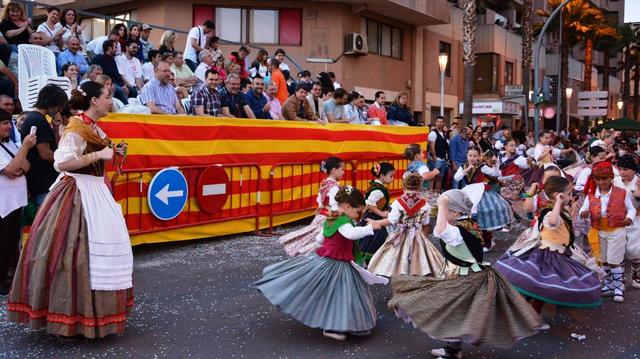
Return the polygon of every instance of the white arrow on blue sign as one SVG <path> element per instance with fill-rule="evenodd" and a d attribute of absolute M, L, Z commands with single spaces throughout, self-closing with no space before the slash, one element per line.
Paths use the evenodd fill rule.
<path fill-rule="evenodd" d="M 181 213 L 185 206 L 188 199 L 188 187 L 187 182 L 182 172 L 175 168 L 165 168 L 158 172 L 153 178 L 150 183 L 147 195 L 147 199 L 150 210 L 153 215 L 159 219 L 167 221 L 176 217 Z"/>

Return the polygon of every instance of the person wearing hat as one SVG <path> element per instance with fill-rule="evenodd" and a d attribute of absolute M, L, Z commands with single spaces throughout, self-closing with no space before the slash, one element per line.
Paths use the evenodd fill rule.
<path fill-rule="evenodd" d="M 627 193 L 632 199 L 633 205 L 637 210 L 640 206 L 640 181 L 637 172 L 638 168 L 637 163 L 636 156 L 628 154 L 619 157 L 617 164 L 620 176 L 614 177 L 613 185 L 625 189 Z M 632 273 L 631 284 L 633 288 L 640 289 L 640 218 L 636 215 L 633 219 L 633 223 L 626 227 L 627 242 L 626 247 L 625 258 L 631 262 L 631 267 Z"/>
<path fill-rule="evenodd" d="M 632 203 L 631 198 L 625 189 L 613 185 L 614 173 L 611 162 L 603 161 L 594 165 L 592 169 L 592 179 L 595 184 L 594 189 L 590 189 L 588 194 L 580 210 L 580 217 L 585 218 L 590 218 L 592 228 L 588 236 L 595 258 L 600 253 L 602 268 L 606 271 L 605 283 L 602 289 L 602 296 L 612 296 L 615 302 L 624 302 L 623 287 L 623 279 L 624 269 L 621 265 L 624 259 L 627 239 L 626 227 L 632 224 L 636 214 L 636 210 Z"/>
<path fill-rule="evenodd" d="M 152 48 L 153 50 L 153 45 L 149 39 L 150 34 L 152 29 L 150 25 L 146 24 L 142 24 L 142 31 L 141 29 L 139 41 L 142 46 L 142 55 L 144 59 L 148 59 L 148 53 Z"/>

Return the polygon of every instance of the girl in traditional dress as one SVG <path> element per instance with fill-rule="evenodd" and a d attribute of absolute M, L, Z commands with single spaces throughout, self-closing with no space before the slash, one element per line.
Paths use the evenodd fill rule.
<path fill-rule="evenodd" d="M 514 201 L 519 201 L 524 185 L 524 180 L 521 175 L 523 170 L 529 169 L 529 165 L 526 157 L 521 155 L 517 154 L 517 140 L 511 139 L 505 143 L 504 150 L 500 157 L 499 166 L 503 178 L 500 179 L 502 186 L 500 189 L 500 194 L 512 205 Z M 522 218 L 518 215 L 516 211 L 512 211 L 516 220 L 516 226 L 506 227 L 502 231 L 519 230 L 523 229 L 521 222 Z"/>
<path fill-rule="evenodd" d="M 353 262 L 354 242 L 380 228 L 379 224 L 373 222 L 364 227 L 355 227 L 352 222 L 358 219 L 365 205 L 364 196 L 357 189 L 347 186 L 339 190 L 335 197 L 339 207 L 340 216 L 328 219 L 323 226 L 323 244 L 313 253 L 307 256 L 299 256 L 266 267 L 263 271 L 263 277 L 254 284 L 258 290 L 283 313 L 288 314 L 309 327 L 323 329 L 323 336 L 338 340 L 346 340 L 346 333 L 358 336 L 368 335 L 375 326 L 376 316 L 374 301 L 367 284 L 377 282 L 383 284 L 387 282 L 384 278 L 376 277 Z"/>
<path fill-rule="evenodd" d="M 636 209 L 636 215 L 633 220 L 632 224 L 626 227 L 627 239 L 625 258 L 630 262 L 632 275 L 631 284 L 633 288 L 640 289 L 640 216 L 637 215 L 640 207 L 640 179 L 637 173 L 637 168 L 636 160 L 634 155 L 627 154 L 620 157 L 617 162 L 617 166 L 620 176 L 614 178 L 613 185 L 625 189 L 631 198 L 633 204 Z"/>
<path fill-rule="evenodd" d="M 133 260 L 131 245 L 120 205 L 116 203 L 105 183 L 104 162 L 112 160 L 114 153 L 113 145 L 95 122 L 108 113 L 111 102 L 108 89 L 97 83 L 89 81 L 74 90 L 70 102 L 72 108 L 84 111 L 79 117 L 72 117 L 54 154 L 54 166 L 61 174 L 37 213 L 27 241 L 21 254 L 8 303 L 8 321 L 27 323 L 33 329 L 46 328 L 47 332 L 62 337 L 82 336 L 93 339 L 124 332 L 128 312 L 133 304 L 132 278 Z M 116 152 L 123 154 L 126 147 L 117 145 Z"/>
<path fill-rule="evenodd" d="M 544 169 L 550 165 L 555 165 L 554 159 L 559 157 L 563 154 L 572 150 L 568 149 L 561 150 L 553 147 L 551 143 L 553 139 L 553 132 L 549 130 L 541 130 L 539 137 L 539 141 L 534 148 L 532 152 L 532 157 L 536 164 L 537 165 L 523 173 L 523 177 L 525 180 L 525 184 L 528 186 L 535 182 L 541 183 Z"/>
<path fill-rule="evenodd" d="M 317 197 L 318 208 L 315 213 L 315 216 L 311 224 L 303 228 L 289 233 L 281 237 L 279 241 L 284 245 L 285 252 L 290 256 L 306 255 L 314 251 L 321 243 L 317 240 L 321 238 L 322 227 L 327 218 L 333 217 L 339 206 L 335 200 L 335 196 L 340 187 L 339 181 L 344 176 L 345 170 L 345 166 L 343 161 L 336 157 L 330 157 L 321 163 L 321 171 L 327 174 L 327 178 L 321 183 Z"/>
<path fill-rule="evenodd" d="M 422 190 L 428 201 L 435 203 L 439 194 L 429 190 L 429 182 L 440 173 L 438 169 L 430 170 L 425 162 L 424 163 L 425 156 L 419 144 L 411 144 L 404 150 L 404 157 L 410 161 L 404 176 L 406 176 L 411 173 L 418 173 L 423 179 Z"/>
<path fill-rule="evenodd" d="M 382 226 L 394 225 L 394 226 L 387 240 L 373 256 L 367 269 L 375 274 L 389 277 L 399 275 L 440 275 L 444 265 L 444 259 L 433 244 L 429 240 L 422 228 L 429 223 L 429 216 L 431 208 L 427 202 L 419 193 L 422 183 L 422 177 L 414 173 L 404 178 L 404 194 L 393 202 L 388 218 L 377 222 Z"/>
<path fill-rule="evenodd" d="M 393 296 L 388 305 L 397 315 L 434 338 L 448 342 L 444 349 L 434 349 L 431 354 L 445 358 L 460 358 L 462 341 L 475 345 L 486 344 L 501 347 L 509 347 L 518 340 L 536 333 L 542 324 L 542 319 L 524 299 L 504 278 L 487 263 L 483 262 L 483 245 L 481 236 L 475 222 L 470 216 L 473 203 L 463 191 L 451 190 L 442 194 L 438 201 L 438 212 L 434 233 L 441 241 L 443 254 L 447 261 L 458 266 L 452 274 L 445 278 L 410 276 L 393 277 L 392 284 Z"/>
<path fill-rule="evenodd" d="M 542 210 L 536 225 L 539 231 L 539 240 L 534 241 L 530 244 L 517 248 L 513 246 L 494 264 L 495 268 L 505 276 L 519 292 L 528 297 L 532 298 L 532 305 L 539 314 L 545 303 L 578 308 L 596 307 L 601 304 L 600 293 L 600 281 L 597 274 L 572 258 L 573 251 L 580 250 L 574 246 L 574 239 L 571 215 L 567 210 L 572 200 L 570 183 L 567 179 L 560 176 L 551 176 L 544 184 L 544 192 L 550 200 Z"/>
<path fill-rule="evenodd" d="M 388 217 L 390 208 L 390 199 L 389 192 L 386 186 L 394 181 L 395 169 L 391 163 L 385 162 L 380 163 L 375 163 L 370 171 L 376 179 L 370 182 L 370 186 L 365 195 L 366 199 L 367 211 L 364 217 L 359 225 L 366 225 L 366 219 L 376 220 L 380 220 Z M 362 252 L 364 264 L 368 263 L 375 252 L 380 248 L 387 238 L 388 233 L 386 227 L 383 227 L 378 230 L 374 231 L 374 235 L 365 237 L 359 241 L 359 245 Z"/>
<path fill-rule="evenodd" d="M 549 200 L 544 191 L 544 187 L 543 183 L 550 177 L 555 176 L 561 176 L 561 170 L 555 166 L 549 166 L 544 170 L 541 184 L 537 182 L 531 184 L 531 186 L 527 192 L 523 195 L 524 199 L 523 207 L 529 218 L 532 221 L 538 218 L 542 209 L 548 204 Z"/>

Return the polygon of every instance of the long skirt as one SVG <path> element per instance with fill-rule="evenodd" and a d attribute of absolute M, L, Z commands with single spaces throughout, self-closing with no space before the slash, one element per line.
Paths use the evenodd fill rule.
<path fill-rule="evenodd" d="M 391 233 L 387 240 L 371 259 L 367 268 L 371 272 L 378 275 L 389 277 L 400 275 L 416 275 L 420 276 L 433 275 L 435 276 L 440 274 L 445 264 L 444 258 L 437 248 L 431 243 L 424 233 L 421 228 L 417 228 L 399 224 L 397 230 Z"/>
<path fill-rule="evenodd" d="M 364 257 L 364 260 L 368 262 L 374 254 L 383 245 L 387 238 L 388 232 L 386 227 L 382 227 L 381 229 L 375 230 L 373 235 L 364 237 L 359 240 L 359 246 L 362 253 Z M 361 226 L 366 226 L 367 224 L 366 219 L 379 220 L 383 218 L 372 212 L 368 212 L 360 222 L 358 225 Z"/>
<path fill-rule="evenodd" d="M 29 237 L 21 254 L 8 301 L 8 321 L 28 324 L 32 330 L 44 328 L 51 334 L 65 336 L 81 335 L 87 338 L 101 338 L 111 334 L 120 334 L 124 332 L 126 319 L 133 304 L 133 289 L 110 291 L 91 290 L 89 268 L 88 225 L 83 214 L 81 196 L 74 179 L 67 177 L 54 186 L 37 213 Z"/>
<path fill-rule="evenodd" d="M 445 341 L 458 342 L 463 341 L 473 345 L 489 344 L 498 347 L 509 347 L 518 340 L 535 334 L 543 323 L 541 318 L 527 301 L 494 269 L 488 267 L 478 272 L 470 271 L 468 275 L 457 275 L 444 279 L 429 277 L 403 276 L 392 278 L 393 296 L 388 305 L 400 317 L 434 338 Z"/>
<path fill-rule="evenodd" d="M 283 244 L 285 252 L 290 256 L 293 257 L 301 255 L 306 255 L 316 250 L 321 243 L 317 238 L 321 234 L 326 217 L 326 216 L 318 214 L 308 226 L 284 235 L 279 240 L 281 244 Z"/>
<path fill-rule="evenodd" d="M 493 190 L 485 190 L 477 207 L 477 222 L 480 230 L 494 230 L 502 228 L 508 225 L 514 221 L 513 211 L 509 202 Z"/>
<path fill-rule="evenodd" d="M 254 284 L 258 290 L 283 313 L 290 315 L 305 325 L 314 328 L 342 332 L 357 332 L 371 330 L 376 324 L 376 313 L 373 299 L 367 284 L 350 262 L 321 257 L 314 253 L 307 256 L 299 256 L 266 267 L 263 271 L 263 277 Z"/>
<path fill-rule="evenodd" d="M 519 292 L 527 296 L 546 302 L 562 306 L 581 308 L 595 307 L 601 305 L 601 292 L 600 281 L 597 275 L 586 267 L 562 253 L 546 248 L 542 249 L 536 247 L 518 256 L 514 256 L 512 252 L 508 251 L 495 263 L 495 268 L 503 274 Z"/>

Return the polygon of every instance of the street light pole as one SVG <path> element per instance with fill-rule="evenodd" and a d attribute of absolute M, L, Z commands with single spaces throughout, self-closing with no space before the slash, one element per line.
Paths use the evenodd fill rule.
<path fill-rule="evenodd" d="M 540 62 L 540 52 L 545 34 L 548 28 L 562 8 L 572 0 L 565 0 L 552 12 L 542 28 L 537 40 L 534 55 L 534 102 L 535 106 L 534 117 L 534 129 L 536 133 L 535 140 L 537 143 L 540 129 L 540 112 L 539 114 L 540 102 L 539 96 L 540 90 L 539 70 Z"/>
<path fill-rule="evenodd" d="M 446 53 L 440 53 L 438 58 L 440 73 L 440 116 L 444 117 L 444 82 L 448 59 L 448 54 Z"/>

